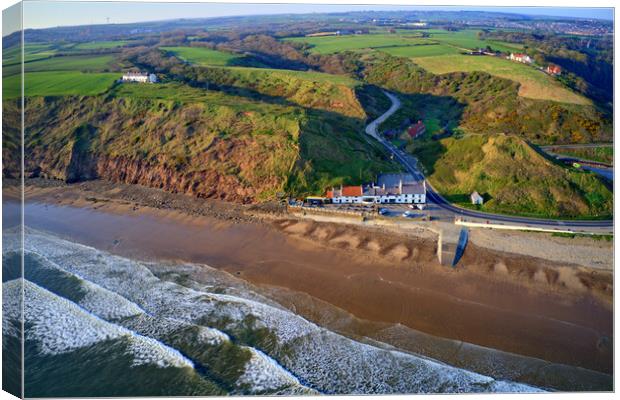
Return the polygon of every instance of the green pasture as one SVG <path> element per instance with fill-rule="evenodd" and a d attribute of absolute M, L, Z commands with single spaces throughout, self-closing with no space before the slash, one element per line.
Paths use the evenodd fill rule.
<path fill-rule="evenodd" d="M 410 58 L 417 57 L 428 57 L 452 54 L 459 54 L 460 50 L 452 46 L 439 44 L 430 44 L 428 45 L 405 46 L 399 47 L 391 47 L 379 49 L 382 51 L 391 55 L 399 57 L 406 57 Z"/>
<path fill-rule="evenodd" d="M 460 49 L 467 50 L 478 48 L 485 48 L 487 45 L 492 47 L 493 50 L 498 50 L 504 52 L 514 52 L 522 49 L 522 45 L 490 40 L 482 40 L 478 38 L 478 34 L 479 30 L 469 30 L 453 31 L 433 30 L 430 34 L 430 38 L 442 44 L 453 46 Z"/>
<path fill-rule="evenodd" d="M 295 42 L 302 42 L 311 44 L 313 46 L 311 51 L 320 54 L 327 54 L 350 50 L 358 50 L 368 48 L 382 48 L 386 47 L 415 45 L 433 43 L 429 39 L 420 38 L 418 34 L 366 34 L 362 35 L 351 35 L 333 36 L 311 37 L 305 37 L 285 38 L 284 40 Z"/>
<path fill-rule="evenodd" d="M 83 96 L 100 94 L 110 88 L 114 82 L 119 77 L 119 73 L 85 73 L 73 71 L 53 71 L 49 72 L 34 72 L 25 74 L 25 97 L 38 96 L 82 95 Z M 17 74 L 9 77 L 3 78 L 3 95 L 5 99 L 15 98 L 20 96 L 21 75 Z"/>
<path fill-rule="evenodd" d="M 118 40 L 114 41 L 98 41 L 79 43 L 72 47 L 72 49 L 77 50 L 87 50 L 102 49 L 106 49 L 124 46 L 130 42 L 123 40 Z"/>
<path fill-rule="evenodd" d="M 243 58 L 243 56 L 202 47 L 187 47 L 180 46 L 176 47 L 162 47 L 159 49 L 169 52 L 178 57 L 192 64 L 208 66 L 223 66 L 230 65 L 235 60 Z"/>
<path fill-rule="evenodd" d="M 499 50 L 503 52 L 512 52 L 521 50 L 523 45 L 489 40 L 478 40 L 478 30 L 449 31 L 438 29 L 429 29 L 427 30 L 399 30 L 395 33 L 376 33 L 360 35 L 327 36 L 315 37 L 295 37 L 283 39 L 288 41 L 308 43 L 313 46 L 311 52 L 326 54 L 349 50 L 357 50 L 367 48 L 380 49 L 394 55 L 414 57 L 432 56 L 457 53 L 461 51 L 490 46 L 495 50 Z M 425 49 L 417 49 L 419 44 L 434 44 L 440 47 Z M 421 38 L 422 33 L 430 34 L 428 38 Z M 406 49 L 405 46 L 416 46 L 412 49 Z"/>
<path fill-rule="evenodd" d="M 51 57 L 39 60 L 24 62 L 24 70 L 26 73 L 33 72 L 56 71 L 71 71 L 94 72 L 104 72 L 109 66 L 113 59 L 112 55 L 83 56 L 67 56 Z M 15 64 L 3 68 L 3 76 L 10 76 L 21 72 L 21 64 Z"/>
<path fill-rule="evenodd" d="M 24 62 L 50 57 L 51 55 L 55 54 L 55 51 L 50 44 L 40 43 L 30 43 L 23 46 L 24 54 Z M 21 46 L 15 46 L 3 50 L 2 62 L 3 66 L 8 66 L 16 64 L 20 65 L 22 60 L 21 55 L 22 50 Z"/>

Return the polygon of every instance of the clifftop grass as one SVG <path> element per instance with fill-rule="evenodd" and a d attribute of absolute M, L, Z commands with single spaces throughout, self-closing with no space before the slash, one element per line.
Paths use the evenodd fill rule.
<path fill-rule="evenodd" d="M 378 172 L 398 170 L 378 145 L 368 142 L 363 133 L 363 119 L 317 109 L 308 109 L 293 105 L 270 104 L 239 96 L 193 88 L 178 84 L 155 85 L 120 85 L 102 96 L 30 98 L 26 100 L 26 174 L 73 180 L 101 177 L 115 181 L 158 187 L 169 191 L 247 203 L 271 199 L 281 192 L 297 195 L 321 192 L 329 185 L 355 183 L 373 179 Z M 14 175 L 19 166 L 6 163 L 4 173 L 8 176 Z M 4 101 L 5 112 L 16 112 L 17 102 Z M 8 130 L 16 134 L 20 129 Z"/>
<path fill-rule="evenodd" d="M 415 143 L 408 149 L 420 159 L 428 174 L 428 178 L 434 187 L 449 200 L 468 207 L 473 207 L 469 202 L 469 195 L 476 190 L 485 197 L 485 204 L 479 208 L 484 211 L 532 216 L 559 218 L 570 218 L 574 217 L 597 218 L 610 217 L 613 212 L 613 194 L 599 179 L 595 174 L 561 166 L 544 157 L 522 140 L 513 136 L 467 135 L 461 138 L 450 138 L 439 141 L 428 140 Z"/>

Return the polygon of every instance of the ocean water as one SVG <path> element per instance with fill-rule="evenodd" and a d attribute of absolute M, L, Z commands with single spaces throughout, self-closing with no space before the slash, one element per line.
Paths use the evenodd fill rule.
<path fill-rule="evenodd" d="M 258 290 L 239 280 L 203 265 L 141 262 L 113 255 L 42 232 L 26 229 L 24 279 L 19 278 L 19 236 L 17 231 L 4 233 L 3 264 L 3 348 L 10 363 L 18 360 L 20 313 L 19 297 L 23 286 L 25 297 L 25 396 L 30 397 L 63 396 L 179 395 L 357 394 L 487 392 L 532 392 L 540 389 L 527 385 L 499 380 L 389 347 L 361 343 L 318 326 L 261 295 Z M 197 269 L 210 278 L 199 283 L 189 278 Z"/>

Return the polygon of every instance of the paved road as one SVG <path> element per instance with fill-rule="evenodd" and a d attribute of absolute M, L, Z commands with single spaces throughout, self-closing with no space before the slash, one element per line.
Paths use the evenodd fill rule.
<path fill-rule="evenodd" d="M 559 149 L 577 149 L 586 148 L 609 147 L 613 147 L 613 143 L 590 143 L 588 144 L 575 144 L 561 145 L 557 145 L 539 146 L 540 148 L 544 150 Z"/>
<path fill-rule="evenodd" d="M 385 95 L 389 98 L 392 103 L 391 107 L 383 114 L 379 117 L 366 126 L 366 133 L 381 142 L 385 145 L 386 143 L 383 138 L 379 136 L 378 131 L 377 131 L 380 124 L 381 124 L 397 111 L 401 107 L 401 103 L 398 98 L 394 95 L 390 93 L 384 91 Z"/>
<path fill-rule="evenodd" d="M 475 211 L 455 206 L 450 203 L 434 190 L 431 184 L 426 179 L 427 191 L 427 202 L 434 217 L 439 216 L 443 219 L 448 218 L 453 219 L 458 217 L 477 222 L 481 221 L 496 224 L 517 224 L 542 228 L 556 228 L 603 233 L 613 231 L 613 220 L 595 221 L 555 220 L 502 215 Z M 391 143 L 380 136 L 377 130 L 379 125 L 400 108 L 401 104 L 397 97 L 390 93 L 384 92 L 391 101 L 392 105 L 389 110 L 366 127 L 366 133 L 382 143 L 406 169 L 410 173 L 417 179 L 426 180 L 418 165 L 417 159 L 395 147 Z"/>

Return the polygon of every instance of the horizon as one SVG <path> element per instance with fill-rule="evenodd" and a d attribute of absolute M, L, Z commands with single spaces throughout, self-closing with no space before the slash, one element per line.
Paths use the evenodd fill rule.
<path fill-rule="evenodd" d="M 241 3 L 159 3 L 129 2 L 108 3 L 102 2 L 54 2 L 30 1 L 24 3 L 24 29 L 47 29 L 63 27 L 115 24 L 146 23 L 184 19 L 203 19 L 233 17 L 297 14 L 326 14 L 351 12 L 420 11 L 424 12 L 441 11 L 464 12 L 488 12 L 541 17 L 585 19 L 594 19 L 608 21 L 614 21 L 613 8 L 564 7 L 476 6 L 449 6 L 361 5 L 295 4 L 281 4 L 265 3 L 261 4 Z M 3 37 L 19 30 L 18 24 L 4 24 L 3 29 Z M 63 7 L 63 13 L 58 13 L 59 7 Z"/>

